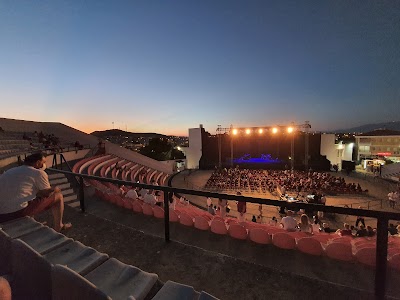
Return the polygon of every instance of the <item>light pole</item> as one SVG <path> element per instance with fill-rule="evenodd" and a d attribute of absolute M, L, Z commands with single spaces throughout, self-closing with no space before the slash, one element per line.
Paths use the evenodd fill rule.
<path fill-rule="evenodd" d="M 294 167 L 294 127 L 292 122 L 292 126 L 288 127 L 287 130 L 288 133 L 291 134 L 291 168 L 293 171 Z"/>

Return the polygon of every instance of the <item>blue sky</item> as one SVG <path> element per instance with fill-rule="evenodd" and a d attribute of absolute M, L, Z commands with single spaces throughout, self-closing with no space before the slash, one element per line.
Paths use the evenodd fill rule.
<path fill-rule="evenodd" d="M 186 135 L 188 128 L 203 124 L 208 131 L 214 132 L 218 124 L 240 126 L 283 125 L 291 122 L 302 123 L 308 119 L 315 130 L 339 129 L 370 123 L 400 120 L 400 1 L 214 1 L 55 1 L 16 1 L 2 0 L 0 4 L 0 117 L 32 120 L 59 121 L 87 132 L 115 127 L 137 132 L 142 131 Z"/>

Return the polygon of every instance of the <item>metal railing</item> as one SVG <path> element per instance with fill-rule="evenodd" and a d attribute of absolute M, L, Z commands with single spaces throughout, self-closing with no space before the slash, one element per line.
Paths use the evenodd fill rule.
<path fill-rule="evenodd" d="M 383 299 L 385 295 L 386 283 L 387 258 L 388 242 L 388 224 L 389 220 L 400 220 L 400 213 L 377 211 L 371 210 L 350 208 L 331 206 L 326 206 L 318 204 L 300 203 L 292 203 L 276 200 L 233 195 L 193 190 L 163 186 L 156 186 L 148 184 L 144 184 L 120 180 L 70 172 L 56 169 L 49 170 L 79 177 L 80 187 L 79 197 L 81 210 L 85 212 L 84 179 L 95 180 L 102 182 L 107 182 L 115 184 L 156 190 L 164 192 L 164 219 L 165 241 L 170 242 L 169 217 L 169 201 L 174 193 L 184 194 L 229 200 L 255 203 L 286 208 L 294 210 L 305 209 L 312 211 L 321 211 L 329 213 L 335 213 L 349 215 L 369 217 L 377 219 L 376 263 L 375 276 L 375 295 L 377 299 Z"/>

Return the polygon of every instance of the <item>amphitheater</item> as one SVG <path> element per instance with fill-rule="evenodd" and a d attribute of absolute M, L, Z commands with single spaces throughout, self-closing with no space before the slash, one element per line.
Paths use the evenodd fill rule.
<path fill-rule="evenodd" d="M 289 233 L 278 227 L 250 222 L 252 216 L 259 214 L 259 204 L 248 202 L 245 222 L 238 222 L 235 200 L 229 200 L 231 210 L 225 218 L 208 214 L 206 207 L 206 196 L 191 194 L 183 190 L 205 191 L 204 186 L 212 171 L 205 170 L 185 171 L 174 175 L 171 165 L 154 160 L 105 141 L 105 149 L 99 149 L 97 138 L 62 124 L 5 119 L 0 119 L 0 127 L 5 131 L 0 133 L 0 167 L 2 171 L 14 166 L 30 152 L 40 150 L 48 151 L 47 165 L 76 173 L 126 181 L 125 186 L 121 187 L 114 183 L 86 178 L 81 188 L 76 177 L 62 173 L 53 168 L 47 169 L 51 183 L 62 188 L 66 205 L 65 219 L 74 225 L 70 230 L 57 234 L 42 223 L 50 220 L 47 212 L 33 220 L 29 218 L 0 224 L 0 251 L 4 254 L 0 264 L 0 274 L 11 280 L 14 299 L 128 299 L 136 299 L 374 299 L 376 238 L 345 238 L 334 234 L 317 233 L 311 236 L 298 232 Z M 327 206 L 348 207 L 361 207 L 361 209 L 399 213 L 387 205 L 386 195 L 396 185 L 378 178 L 371 178 L 364 174 L 357 173 L 344 176 L 347 182 L 359 183 L 370 192 L 362 195 L 340 195 L 327 197 Z M 156 182 L 154 189 L 170 186 L 182 192 L 170 195 L 171 205 L 167 215 L 161 206 L 151 207 L 139 199 L 131 200 L 120 196 L 121 189 L 129 190 L 129 182 L 142 184 L 149 189 L 151 183 Z M 389 237 L 388 242 L 386 285 L 386 298 L 398 298 L 400 293 L 400 238 Z M 57 136 L 61 141 L 56 154 L 53 149 L 44 149 L 36 139 L 35 131 Z M 340 228 L 344 222 L 354 224 L 356 216 L 341 214 L 325 214 L 325 221 L 335 228 Z M 243 192 L 243 196 L 259 200 L 266 199 L 279 200 L 276 193 L 249 193 Z M 263 205 L 263 214 L 267 220 L 279 215 L 276 206 Z M 85 212 L 80 211 L 79 190 L 84 190 Z M 169 243 L 165 239 L 165 215 L 169 218 Z M 365 217 L 366 224 L 376 228 L 376 219 Z M 180 203 L 179 196 L 184 196 L 189 202 Z M 78 149 L 73 145 L 77 141 L 84 146 Z M 30 140 L 22 139 L 24 133 Z M 158 199 L 163 200 L 162 191 Z M 217 205 L 217 197 L 212 202 Z"/>

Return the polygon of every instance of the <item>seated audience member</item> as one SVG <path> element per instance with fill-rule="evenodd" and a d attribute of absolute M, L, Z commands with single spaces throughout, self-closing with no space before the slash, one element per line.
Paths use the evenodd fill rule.
<path fill-rule="evenodd" d="M 300 223 L 298 225 L 301 232 L 312 233 L 313 233 L 313 229 L 311 224 L 309 223 L 309 219 L 307 215 L 306 214 L 302 214 L 300 218 Z"/>
<path fill-rule="evenodd" d="M 238 218 L 240 222 L 246 221 L 245 220 L 246 206 L 246 202 L 240 201 L 238 201 L 237 204 L 237 210 L 239 214 Z M 238 191 L 237 195 L 241 195 L 240 191 L 239 193 Z"/>
<path fill-rule="evenodd" d="M 208 207 L 208 213 L 212 214 L 210 215 L 215 215 L 216 213 L 216 212 L 213 206 L 211 205 L 209 206 Z"/>
<path fill-rule="evenodd" d="M 367 235 L 368 237 L 372 237 L 376 235 L 376 233 L 374 229 L 370 226 L 367 226 L 366 229 L 368 234 Z"/>
<path fill-rule="evenodd" d="M 143 188 L 139 190 L 139 195 L 141 199 L 144 199 L 145 196 L 148 192 L 148 190 Z"/>
<path fill-rule="evenodd" d="M 146 203 L 152 206 L 155 206 L 157 204 L 157 200 L 155 196 L 152 191 L 153 190 L 149 190 L 145 196 L 144 197 L 144 203 Z"/>
<path fill-rule="evenodd" d="M 34 216 L 50 208 L 53 216 L 53 226 L 56 231 L 60 231 L 72 227 L 70 223 L 63 224 L 64 201 L 61 191 L 58 187 L 51 188 L 47 173 L 43 169 L 45 166 L 45 157 L 43 153 L 35 153 L 26 157 L 23 165 L 10 169 L 0 176 L 0 223 L 26 216 Z"/>
<path fill-rule="evenodd" d="M 221 217 L 225 218 L 226 214 L 226 212 L 227 200 L 223 199 L 218 199 L 218 206 L 220 213 Z"/>
<path fill-rule="evenodd" d="M 255 215 L 253 215 L 252 218 L 252 222 L 257 223 L 257 219 Z"/>
<path fill-rule="evenodd" d="M 350 229 L 350 225 L 346 223 L 344 223 L 344 228 L 339 230 L 338 229 L 338 234 L 342 236 L 352 236 L 352 230 Z"/>
<path fill-rule="evenodd" d="M 313 222 L 312 226 L 313 230 L 313 233 L 317 233 L 321 231 L 321 228 L 319 220 L 317 216 L 314 216 L 313 218 Z"/>
<path fill-rule="evenodd" d="M 209 197 L 208 196 L 206 203 L 207 201 L 207 206 L 208 208 L 211 204 L 212 206 L 212 199 Z"/>
<path fill-rule="evenodd" d="M 290 231 L 296 231 L 297 222 L 296 221 L 292 216 L 293 212 L 289 210 L 287 213 L 287 216 L 282 218 L 281 221 L 282 226 L 285 230 Z"/>
<path fill-rule="evenodd" d="M 278 222 L 275 216 L 273 216 L 269 223 L 269 225 L 273 226 L 277 226 L 277 222 Z"/>
<path fill-rule="evenodd" d="M 355 227 L 357 228 L 360 222 L 364 227 L 364 228 L 366 227 L 364 217 L 360 216 L 357 216 L 356 223 L 355 222 Z M 358 209 L 361 209 L 361 206 L 359 206 Z"/>
<path fill-rule="evenodd" d="M 322 231 L 326 233 L 331 233 L 335 231 L 331 229 L 328 223 L 323 223 L 322 227 Z"/>
<path fill-rule="evenodd" d="M 129 190 L 128 191 L 125 195 L 125 197 L 135 200 L 138 198 L 138 195 L 135 188 L 133 188 Z"/>
<path fill-rule="evenodd" d="M 363 225 L 360 224 L 359 229 L 357 231 L 356 236 L 359 237 L 364 237 L 368 236 L 368 232 Z"/>
<path fill-rule="evenodd" d="M 392 222 L 391 224 L 390 222 L 389 226 L 388 231 L 390 234 L 391 235 L 395 235 L 399 233 L 397 229 Z"/>

